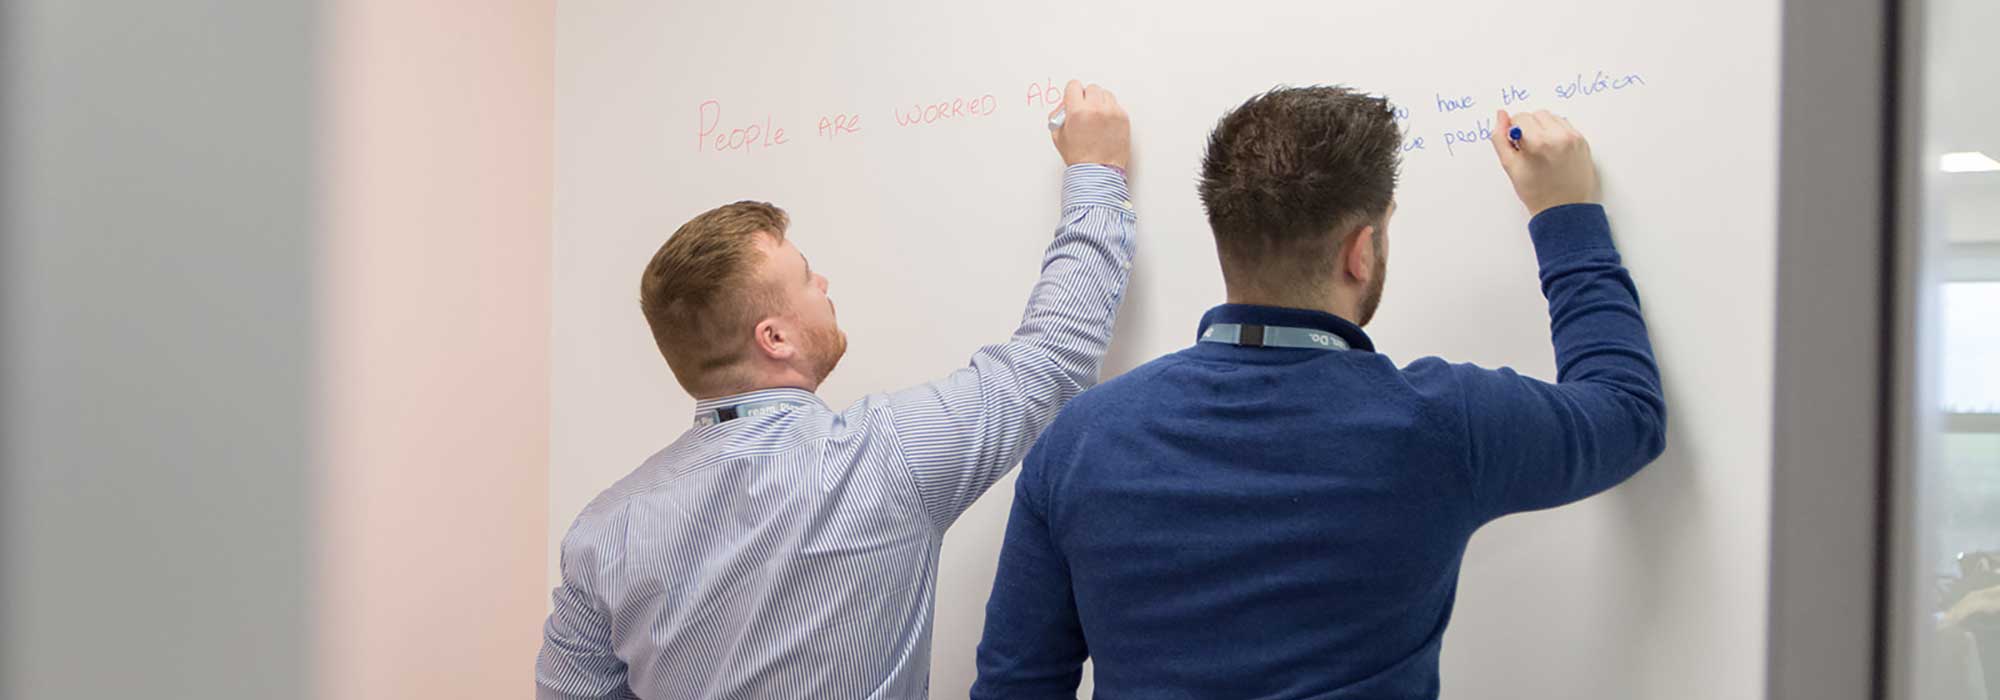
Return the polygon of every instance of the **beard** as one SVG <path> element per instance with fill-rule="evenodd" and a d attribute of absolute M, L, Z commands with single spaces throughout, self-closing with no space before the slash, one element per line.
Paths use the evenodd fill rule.
<path fill-rule="evenodd" d="M 1372 281 L 1360 302 L 1359 309 L 1359 318 L 1355 319 L 1356 326 L 1366 326 L 1372 319 L 1381 300 L 1386 280 L 1386 256 L 1378 254 L 1376 258 L 1375 273 Z"/>
<path fill-rule="evenodd" d="M 827 326 L 810 330 L 807 334 L 807 354 L 808 368 L 815 383 L 823 383 L 836 367 L 847 349 L 847 337 L 834 323 Z"/>

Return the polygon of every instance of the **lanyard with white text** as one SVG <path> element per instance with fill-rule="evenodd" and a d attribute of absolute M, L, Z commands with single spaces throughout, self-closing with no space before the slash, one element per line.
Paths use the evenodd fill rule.
<path fill-rule="evenodd" d="M 1202 342 L 1222 343 L 1246 347 L 1273 347 L 1330 350 L 1349 350 L 1350 344 L 1334 333 L 1313 329 L 1281 326 L 1266 326 L 1254 324 L 1227 324 L 1219 323 L 1210 325 L 1198 339 Z"/>
<path fill-rule="evenodd" d="M 778 399 L 723 406 L 710 410 L 698 412 L 695 417 L 696 427 L 707 427 L 739 418 L 762 416 L 779 411 L 806 405 L 804 402 L 786 399 Z"/>

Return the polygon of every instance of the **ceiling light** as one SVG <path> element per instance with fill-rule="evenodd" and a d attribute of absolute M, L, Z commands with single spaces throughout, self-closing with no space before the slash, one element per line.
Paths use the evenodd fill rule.
<path fill-rule="evenodd" d="M 1985 172 L 2000 171 L 2000 162 L 1980 152 L 1957 152 L 1944 154 L 1940 160 L 1940 168 L 1948 173 Z"/>

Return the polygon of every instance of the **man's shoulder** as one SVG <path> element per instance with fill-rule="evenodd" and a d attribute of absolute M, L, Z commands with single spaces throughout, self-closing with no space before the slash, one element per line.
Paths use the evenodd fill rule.
<path fill-rule="evenodd" d="M 625 525 L 628 494 L 614 486 L 601 492 L 578 513 L 560 541 L 559 550 L 564 569 L 578 571 L 595 571 L 604 562 L 618 559 L 616 551 L 622 548 Z"/>
<path fill-rule="evenodd" d="M 1459 400 L 1462 393 L 1490 378 L 1513 376 L 1517 373 L 1510 367 L 1490 368 L 1467 362 L 1455 362 L 1436 356 L 1425 356 L 1399 369 L 1397 375 L 1402 383 L 1422 395 L 1437 398 L 1447 398 L 1454 401 Z"/>
<path fill-rule="evenodd" d="M 573 521 L 572 531 L 603 526 L 622 522 L 626 506 L 633 499 L 664 486 L 678 470 L 676 465 L 687 460 L 690 444 L 687 434 L 647 457 L 635 468 L 604 488 L 585 505 Z"/>
<path fill-rule="evenodd" d="M 675 477 L 686 469 L 690 461 L 699 461 L 706 456 L 700 441 L 693 439 L 694 431 L 690 431 L 643 460 L 639 465 L 598 492 L 576 515 L 562 541 L 561 546 L 565 556 L 587 551 L 598 552 L 622 543 L 622 532 L 626 529 L 631 503 L 663 488 L 671 488 Z"/>
<path fill-rule="evenodd" d="M 1172 383 L 1163 375 L 1182 362 L 1177 352 L 1161 356 L 1083 391 L 1067 405 L 1057 421 L 1076 420 L 1093 413 L 1122 409 L 1134 403 L 1156 400 L 1160 391 Z"/>

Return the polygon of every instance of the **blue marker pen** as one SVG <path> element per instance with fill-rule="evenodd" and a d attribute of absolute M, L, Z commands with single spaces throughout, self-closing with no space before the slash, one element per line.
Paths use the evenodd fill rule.
<path fill-rule="evenodd" d="M 1517 150 L 1520 148 L 1520 141 L 1523 135 L 1521 128 L 1517 126 L 1514 126 L 1509 129 L 1508 137 L 1512 146 Z"/>

